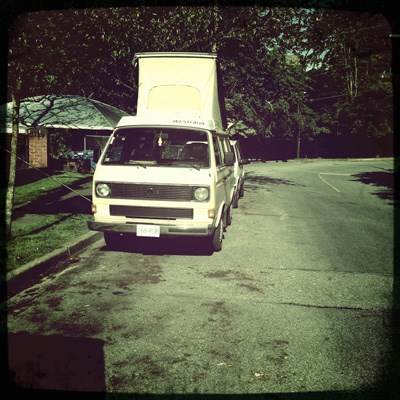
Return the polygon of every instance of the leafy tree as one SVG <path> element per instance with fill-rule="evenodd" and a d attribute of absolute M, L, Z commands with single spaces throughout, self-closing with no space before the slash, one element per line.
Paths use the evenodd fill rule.
<path fill-rule="evenodd" d="M 381 38 L 388 33 L 388 24 L 377 16 L 333 10 L 251 6 L 239 7 L 214 5 L 205 7 L 178 6 L 89 9 L 46 12 L 27 15 L 23 29 L 31 62 L 26 63 L 26 95 L 49 93 L 79 94 L 93 97 L 131 112 L 135 111 L 136 84 L 132 62 L 134 53 L 138 51 L 218 51 L 224 79 L 228 117 L 233 126 L 233 131 L 248 135 L 255 132 L 259 143 L 277 140 L 292 146 L 292 156 L 295 155 L 295 143 L 300 134 L 305 144 L 311 141 L 318 142 L 320 136 L 344 134 L 348 132 L 363 132 L 367 120 L 375 136 L 390 132 L 390 117 L 384 113 L 391 96 L 390 82 L 379 84 L 379 73 L 391 76 L 388 62 L 387 45 Z M 369 106 L 368 119 L 359 118 L 359 122 L 349 126 L 365 105 Z M 376 102 L 369 100 L 373 93 Z M 382 43 L 387 47 L 382 54 Z"/>
<path fill-rule="evenodd" d="M 6 200 L 6 236 L 11 237 L 11 227 L 16 168 L 17 146 L 19 127 L 19 111 L 21 100 L 26 97 L 47 94 L 77 94 L 89 96 L 96 95 L 98 99 L 118 105 L 125 103 L 128 96 L 125 91 L 118 90 L 118 86 L 123 86 L 133 92 L 134 88 L 123 82 L 126 76 L 128 55 L 124 52 L 126 48 L 120 48 L 121 42 L 115 41 L 114 37 L 126 39 L 139 38 L 145 27 L 139 24 L 141 9 L 127 9 L 116 18 L 116 9 L 97 9 L 53 11 L 45 11 L 25 14 L 16 19 L 10 31 L 10 41 L 8 59 L 9 80 L 8 78 L 9 97 L 13 102 L 13 127 L 11 140 L 8 185 Z M 126 59 L 121 60 L 122 53 Z"/>
<path fill-rule="evenodd" d="M 368 142 L 369 138 L 384 135 L 391 135 L 391 102 L 392 90 L 389 78 L 390 64 L 389 24 L 382 16 L 365 13 L 334 12 L 330 10 L 322 13 L 323 20 L 326 24 L 325 30 L 321 30 L 322 40 L 326 45 L 321 74 L 327 94 L 325 104 L 331 111 L 334 130 L 337 135 L 358 137 L 358 144 Z"/>
<path fill-rule="evenodd" d="M 19 115 L 21 95 L 24 86 L 24 81 L 23 77 L 25 72 L 24 64 L 21 59 L 26 49 L 27 43 L 26 33 L 15 30 L 13 38 L 14 42 L 10 49 L 9 57 L 11 61 L 9 67 L 10 95 L 12 102 L 12 131 L 10 143 L 10 153 L 8 167 L 8 183 L 6 195 L 5 210 L 5 234 L 7 239 L 11 237 L 12 211 L 13 213 L 14 194 L 16 174 L 17 156 L 17 149 L 19 129 Z"/>
<path fill-rule="evenodd" d="M 14 126 L 12 138 L 9 186 L 7 201 L 7 220 L 11 220 L 11 209 L 15 170 L 15 150 L 18 133 L 18 113 L 20 100 L 25 97 L 46 94 L 72 94 L 89 96 L 134 113 L 137 89 L 132 61 L 134 53 L 141 51 L 184 51 L 219 52 L 226 96 L 226 106 L 232 132 L 246 136 L 254 136 L 261 147 L 269 144 L 288 149 L 287 156 L 306 154 L 307 149 L 300 152 L 299 144 L 307 146 L 312 143 L 323 145 L 328 137 L 337 140 L 347 138 L 341 145 L 356 145 L 377 138 L 392 136 L 390 61 L 389 24 L 383 17 L 375 14 L 325 9 L 287 8 L 282 1 L 280 7 L 240 6 L 189 6 L 137 7 L 43 11 L 24 14 L 14 22 L 10 35 L 9 58 L 9 99 L 14 101 Z"/>

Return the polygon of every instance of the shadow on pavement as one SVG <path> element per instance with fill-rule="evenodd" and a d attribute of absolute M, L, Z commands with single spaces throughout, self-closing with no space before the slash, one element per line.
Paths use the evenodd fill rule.
<path fill-rule="evenodd" d="M 157 238 L 146 238 L 138 237 L 134 234 L 125 234 L 121 237 L 121 241 L 112 248 L 105 246 L 100 249 L 102 251 L 113 251 L 133 253 L 138 253 L 146 255 L 181 255 L 204 256 L 208 256 L 212 255 L 212 252 L 207 245 L 208 244 L 204 238 L 169 238 L 165 237 Z"/>
<path fill-rule="evenodd" d="M 248 191 L 255 190 L 261 188 L 269 190 L 266 186 L 277 185 L 298 185 L 292 181 L 281 179 L 277 179 L 262 175 L 254 175 L 251 173 L 246 173 L 245 178 L 245 191 L 250 190 Z"/>
<path fill-rule="evenodd" d="M 106 388 L 105 379 L 105 365 L 103 349 L 104 344 L 103 340 L 80 337 L 66 337 L 59 335 L 46 336 L 29 334 L 25 332 L 8 333 L 8 353 L 10 384 L 16 390 L 37 390 L 91 392 L 105 392 Z"/>
<path fill-rule="evenodd" d="M 77 181 L 73 184 L 67 185 L 77 192 L 76 193 L 71 191 L 65 187 L 60 188 L 50 192 L 25 205 L 15 208 L 14 213 L 14 219 L 20 218 L 27 214 L 42 214 L 53 215 L 65 213 L 74 214 L 91 214 L 91 190 L 82 186 L 90 182 L 91 182 L 93 178 L 92 176 L 88 176 Z"/>
<path fill-rule="evenodd" d="M 395 201 L 394 180 L 394 175 L 393 171 L 384 172 L 378 171 L 380 172 L 367 172 L 353 175 L 355 181 L 361 182 L 365 184 L 373 185 L 382 188 L 387 188 L 382 190 L 377 191 L 373 194 L 384 200 Z"/>

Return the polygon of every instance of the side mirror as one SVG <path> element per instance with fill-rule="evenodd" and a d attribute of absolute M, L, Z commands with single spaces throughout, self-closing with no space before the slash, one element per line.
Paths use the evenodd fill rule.
<path fill-rule="evenodd" d="M 250 163 L 250 160 L 248 159 L 240 159 L 239 164 L 242 165 L 246 165 Z"/>
<path fill-rule="evenodd" d="M 229 166 L 233 166 L 235 162 L 235 156 L 233 152 L 229 152 L 225 153 L 225 165 Z"/>

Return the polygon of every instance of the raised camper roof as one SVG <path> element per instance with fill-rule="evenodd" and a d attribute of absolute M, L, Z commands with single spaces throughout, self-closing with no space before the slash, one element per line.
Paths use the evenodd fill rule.
<path fill-rule="evenodd" d="M 137 117 L 143 117 L 150 114 L 154 117 L 158 112 L 161 116 L 168 113 L 172 116 L 178 114 L 191 116 L 191 120 L 213 121 L 216 130 L 223 130 L 226 126 L 225 109 L 220 76 L 216 53 L 178 52 L 141 52 L 134 55 L 133 63 L 137 69 L 138 94 L 137 103 Z"/>

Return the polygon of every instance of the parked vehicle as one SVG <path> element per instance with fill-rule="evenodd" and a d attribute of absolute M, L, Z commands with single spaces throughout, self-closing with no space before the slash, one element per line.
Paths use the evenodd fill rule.
<path fill-rule="evenodd" d="M 89 173 L 95 170 L 94 155 L 94 150 L 81 150 L 79 151 L 70 151 L 66 154 L 67 164 L 63 167 L 69 170 L 71 169 L 67 168 L 72 166 L 70 165 L 74 165 L 76 169 L 76 172 Z"/>
<path fill-rule="evenodd" d="M 96 166 L 93 188 L 93 220 L 87 223 L 91 230 L 103 231 L 107 246 L 116 247 L 124 234 L 132 233 L 139 237 L 188 236 L 205 239 L 213 252 L 222 250 L 223 232 L 230 223 L 235 189 L 234 164 L 235 156 L 224 127 L 218 77 L 217 58 L 215 54 L 205 53 L 138 53 L 133 60 L 138 68 L 138 91 L 137 116 L 122 117 L 110 138 L 103 153 Z"/>
<path fill-rule="evenodd" d="M 231 140 L 230 142 L 234 150 L 235 157 L 234 168 L 235 184 L 235 188 L 233 200 L 233 208 L 238 208 L 239 199 L 244 196 L 244 186 L 245 174 L 244 165 L 251 163 L 248 159 L 243 158 L 241 148 L 239 142 L 236 140 Z"/>

